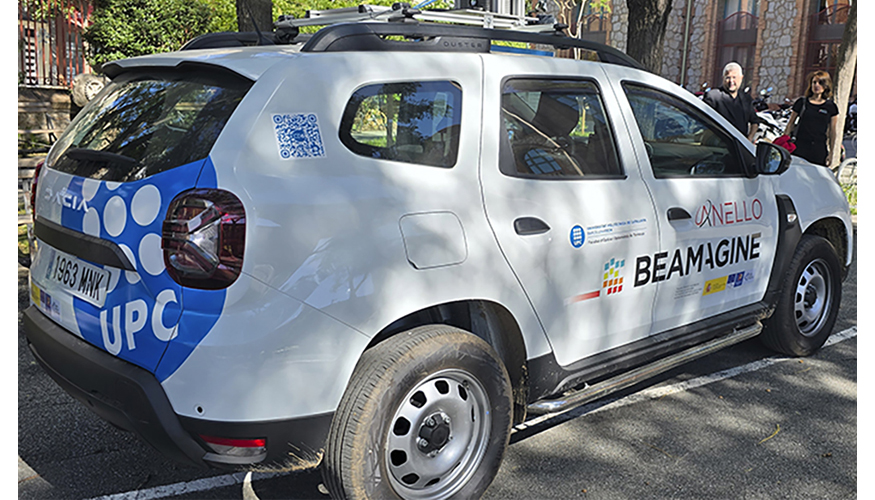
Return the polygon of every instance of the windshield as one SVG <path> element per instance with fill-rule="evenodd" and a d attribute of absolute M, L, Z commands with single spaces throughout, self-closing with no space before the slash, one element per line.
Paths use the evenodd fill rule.
<path fill-rule="evenodd" d="M 122 75 L 107 87 L 71 124 L 54 148 L 47 162 L 54 169 L 74 175 L 115 182 L 135 181 L 172 168 L 206 158 L 226 122 L 253 83 L 228 71 L 217 69 L 206 70 L 201 67 L 196 72 L 157 70 Z"/>

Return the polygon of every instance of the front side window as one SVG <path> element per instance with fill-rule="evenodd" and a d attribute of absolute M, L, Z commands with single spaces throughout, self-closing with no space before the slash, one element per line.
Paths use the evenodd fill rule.
<path fill-rule="evenodd" d="M 462 89 L 458 83 L 449 81 L 392 83 L 369 85 L 358 90 L 348 102 L 340 128 L 340 136 L 342 143 L 356 154 L 373 158 L 442 167 L 451 167 L 456 163 L 460 134 Z"/>
<path fill-rule="evenodd" d="M 225 70 L 199 67 L 186 70 L 148 69 L 124 74 L 112 82 L 91 105 L 76 118 L 53 149 L 48 162 L 55 169 L 75 175 L 113 182 L 135 181 L 207 157 L 227 121 L 251 86 L 251 81 Z"/>
<path fill-rule="evenodd" d="M 507 175 L 548 179 L 577 179 L 585 177 L 613 177 L 622 175 L 610 126 L 605 114 L 598 88 L 594 83 L 586 81 L 563 80 L 512 79 L 504 85 L 502 96 L 502 117 L 504 129 L 501 147 L 501 171 Z"/>
<path fill-rule="evenodd" d="M 705 176 L 740 176 L 746 173 L 742 163 L 739 159 L 739 149 L 735 140 L 727 133 L 701 113 L 677 98 L 651 88 L 625 83 L 624 88 L 647 151 L 655 178 Z"/>

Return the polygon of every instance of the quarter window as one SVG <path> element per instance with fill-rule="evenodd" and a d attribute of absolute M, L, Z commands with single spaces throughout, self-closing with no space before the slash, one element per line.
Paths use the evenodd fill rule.
<path fill-rule="evenodd" d="M 597 86 L 592 81 L 513 79 L 504 84 L 502 96 L 502 116 L 504 131 L 501 147 L 501 171 L 507 175 L 551 179 L 594 177 L 614 177 L 622 175 L 613 138 Z"/>
<path fill-rule="evenodd" d="M 741 176 L 746 174 L 743 164 L 739 159 L 739 148 L 736 141 L 727 133 L 691 106 L 676 98 L 650 88 L 626 83 L 624 88 L 647 151 L 653 173 L 656 178 L 714 176 Z"/>
<path fill-rule="evenodd" d="M 357 154 L 374 158 L 442 167 L 451 167 L 456 163 L 460 135 L 461 103 L 462 94 L 459 83 L 448 81 L 374 84 L 359 89 L 348 102 L 340 129 L 340 137 L 343 144 Z"/>

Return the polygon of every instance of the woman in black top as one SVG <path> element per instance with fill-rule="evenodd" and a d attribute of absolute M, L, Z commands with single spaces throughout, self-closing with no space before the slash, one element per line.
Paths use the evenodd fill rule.
<path fill-rule="evenodd" d="M 801 117 L 796 127 L 795 142 L 796 148 L 792 155 L 801 157 L 815 164 L 828 166 L 829 153 L 828 147 L 832 145 L 836 137 L 838 117 L 838 107 L 831 99 L 832 95 L 832 83 L 829 74 L 824 71 L 816 71 L 809 76 L 808 85 L 805 96 L 797 100 L 792 107 L 792 112 L 785 131 L 785 135 L 790 135 L 797 117 Z"/>

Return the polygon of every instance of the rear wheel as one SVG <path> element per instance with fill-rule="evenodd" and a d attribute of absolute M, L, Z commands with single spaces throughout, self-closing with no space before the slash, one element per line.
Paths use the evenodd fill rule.
<path fill-rule="evenodd" d="M 445 325 L 427 325 L 399 334 L 366 351 L 356 368 L 332 423 L 323 463 L 323 479 L 333 498 L 363 499 L 370 498 L 439 499 L 453 497 L 476 498 L 482 495 L 497 473 L 510 434 L 512 402 L 509 378 L 503 364 L 491 346 L 473 334 Z"/>
<path fill-rule="evenodd" d="M 762 336 L 763 342 L 769 347 L 784 354 L 802 356 L 810 355 L 822 346 L 832 331 L 837 317 L 841 296 L 841 266 L 839 258 L 832 244 L 824 238 L 805 234 L 801 239 L 784 281 L 782 294 L 778 301 L 774 315 L 767 321 Z"/>

